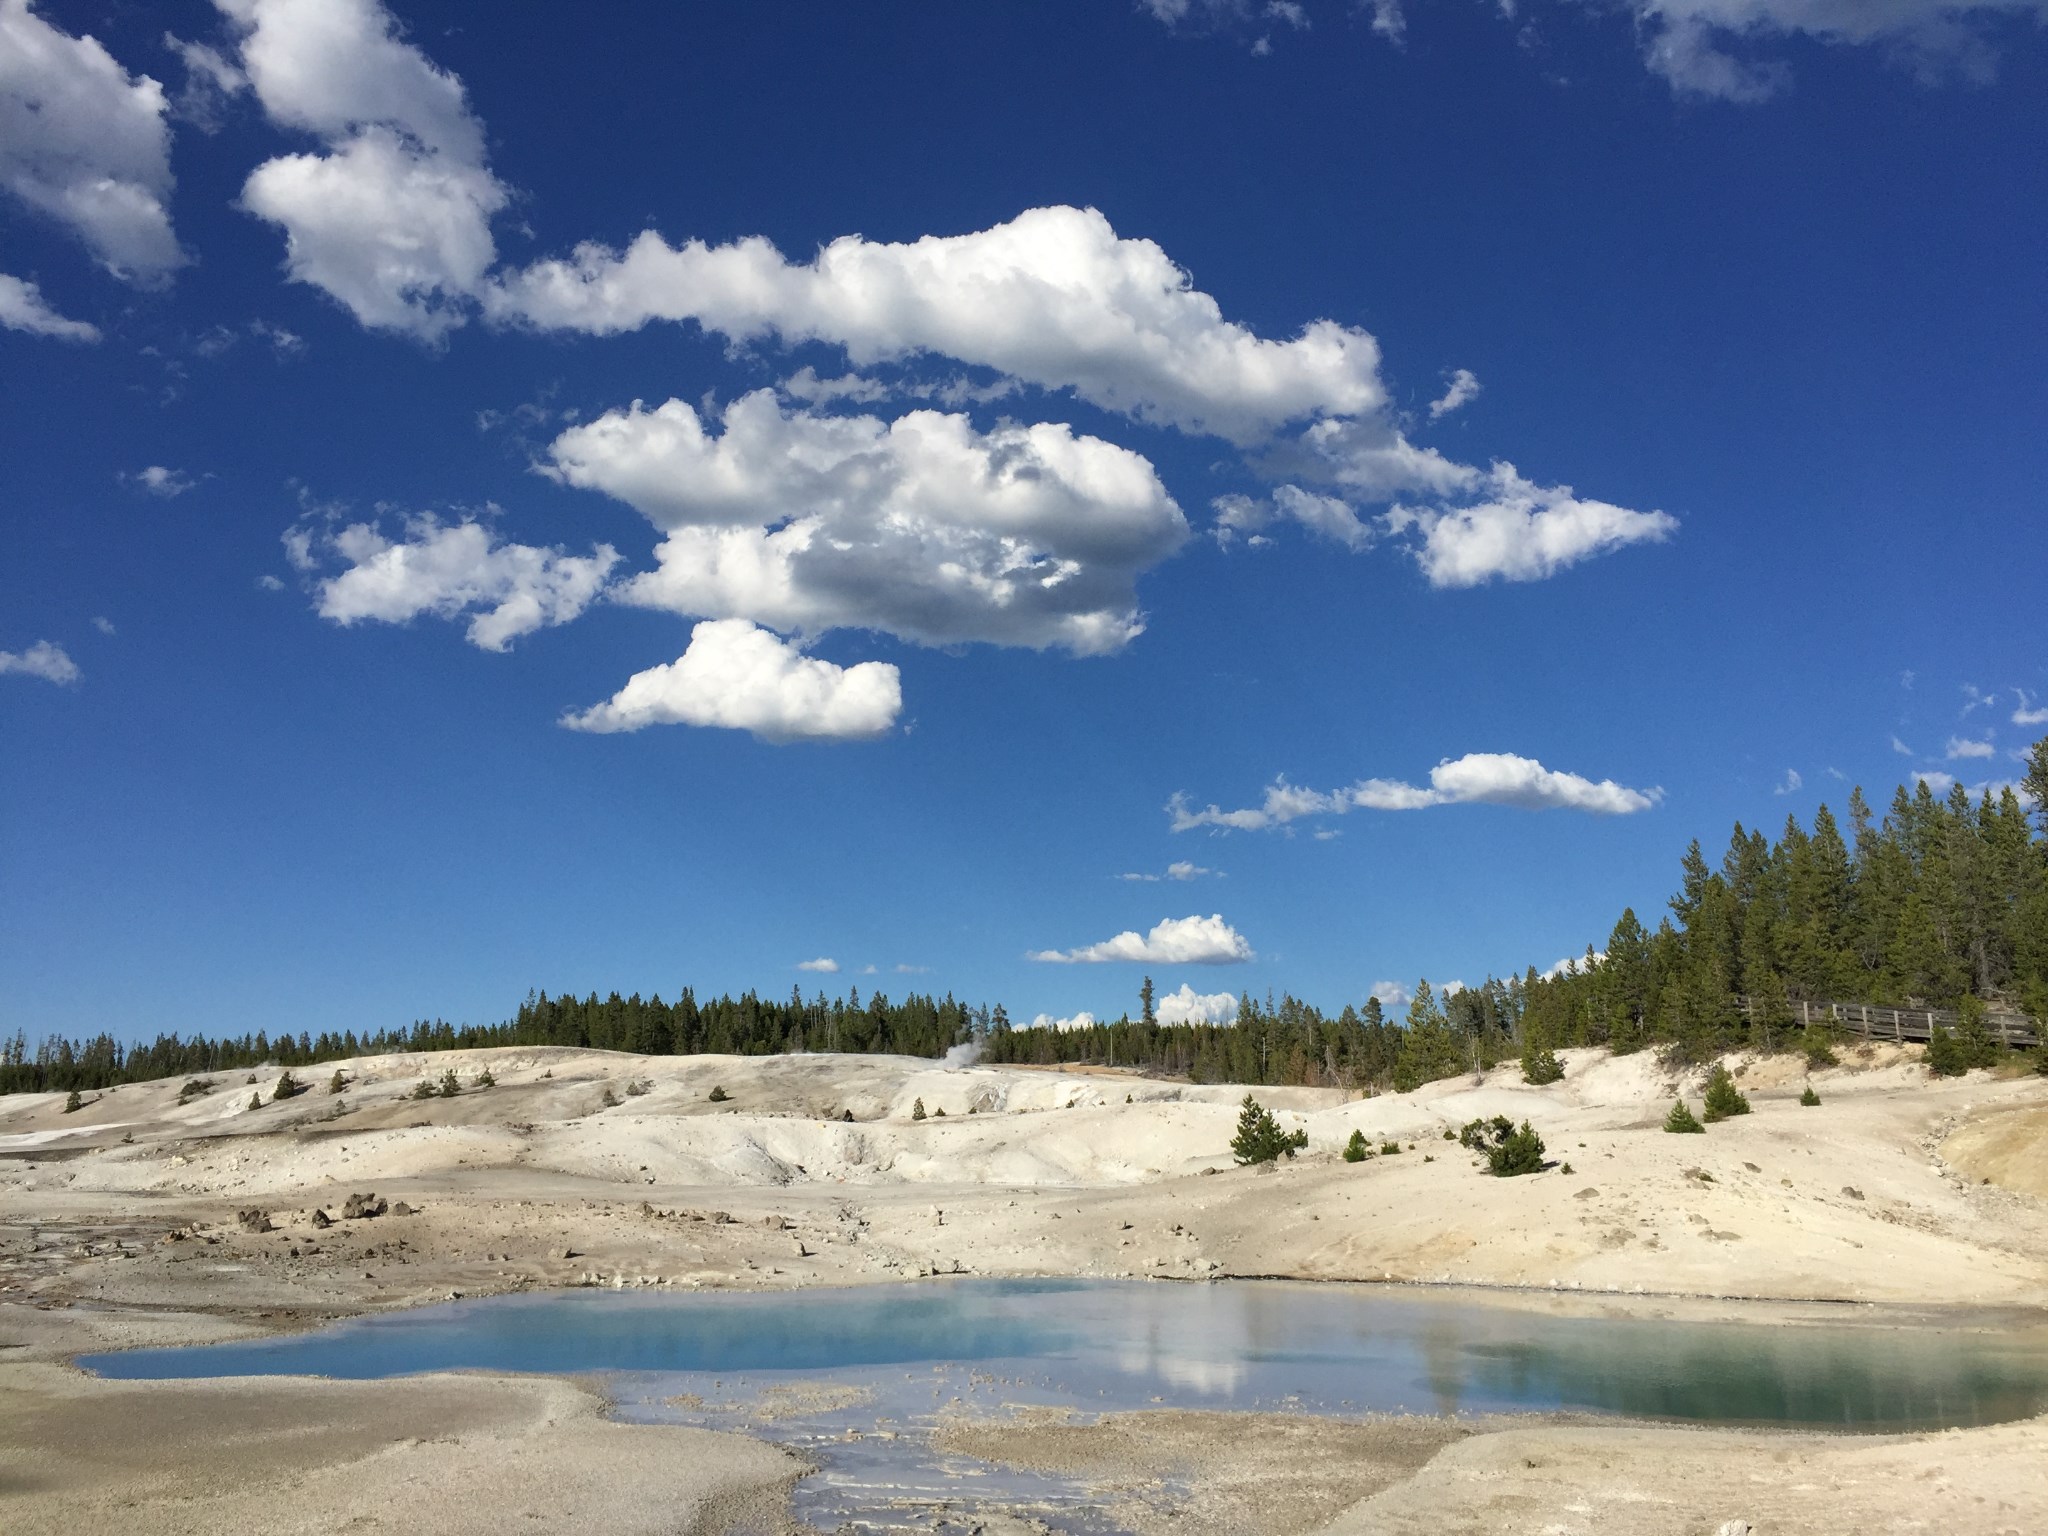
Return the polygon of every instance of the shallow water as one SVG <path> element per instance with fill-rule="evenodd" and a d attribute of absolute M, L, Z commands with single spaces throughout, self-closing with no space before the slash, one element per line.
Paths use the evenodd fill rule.
<path fill-rule="evenodd" d="M 2048 1412 L 2048 1340 L 2032 1335 L 1936 1329 L 1686 1322 L 1548 1315 L 1464 1298 L 1295 1282 L 941 1281 L 775 1293 L 641 1294 L 588 1291 L 493 1298 L 348 1321 L 313 1333 L 252 1342 L 86 1356 L 80 1364 L 112 1378 L 287 1374 L 364 1378 L 453 1369 L 600 1375 L 624 1418 L 744 1428 L 801 1449 L 823 1469 L 799 1487 L 799 1511 L 813 1520 L 888 1529 L 973 1485 L 981 1497 L 1033 1503 L 1058 1528 L 1096 1531 L 1083 1489 L 932 1456 L 923 1434 L 941 1416 L 1031 1404 L 1095 1412 L 1163 1406 L 1349 1415 L 1370 1412 L 1478 1413 L 1559 1409 L 1713 1423 L 1888 1431 L 1986 1424 Z"/>

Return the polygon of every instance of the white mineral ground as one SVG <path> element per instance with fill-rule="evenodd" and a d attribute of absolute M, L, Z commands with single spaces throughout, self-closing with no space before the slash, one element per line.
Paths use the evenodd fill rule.
<path fill-rule="evenodd" d="M 892 1057 L 644 1058 L 562 1049 L 508 1049 L 346 1062 L 352 1086 L 269 1104 L 276 1070 L 222 1075 L 214 1092 L 180 1106 L 181 1079 L 119 1087 L 67 1115 L 56 1095 L 0 1097 L 0 1529 L 10 1532 L 650 1530 L 711 1533 L 785 1530 L 796 1459 L 749 1436 L 611 1423 L 581 1387 L 548 1379 L 453 1375 L 356 1384 L 300 1379 L 130 1383 L 91 1379 L 64 1363 L 79 1350 L 243 1336 L 466 1295 L 580 1285 L 772 1288 L 887 1280 L 932 1271 L 1014 1276 L 1285 1277 L 1498 1288 L 1485 1294 L 1547 1308 L 1804 1323 L 1843 1311 L 1812 1302 L 1892 1303 L 1950 1325 L 2035 1327 L 2048 1320 L 2048 1079 L 2014 1075 L 1931 1081 L 1913 1048 L 1861 1047 L 1811 1078 L 1823 1105 L 1801 1108 L 1802 1060 L 1732 1060 L 1755 1112 L 1690 1137 L 1659 1130 L 1678 1084 L 1652 1057 L 1568 1051 L 1563 1082 L 1531 1089 L 1513 1067 L 1368 1101 L 1335 1089 L 1258 1089 L 1310 1150 L 1276 1169 L 1236 1169 L 1227 1151 L 1243 1087 L 1191 1086 L 1116 1073 L 968 1067 Z M 945 1430 L 951 1448 L 1099 1481 L 1103 1500 L 1135 1531 L 1692 1536 L 1745 1520 L 1761 1535 L 2048 1532 L 2048 1420 L 1929 1436 L 1864 1437 L 1640 1426 L 1565 1419 L 1341 1421 L 1159 1410 L 1079 1426 L 1053 1418 Z M 1442 1130 L 1495 1113 L 1531 1121 L 1569 1172 L 1492 1180 Z M 412 1100 L 415 1083 L 453 1068 L 466 1084 L 487 1065 L 497 1086 L 451 1099 Z M 1336 1156 L 1352 1128 L 1417 1150 L 1352 1166 Z M 312 1225 L 370 1190 L 418 1213 Z M 1030 1531 L 1029 1519 L 982 1510 L 953 1530 Z M 267 1211 L 276 1231 L 248 1232 L 235 1219 L 248 1206 Z"/>

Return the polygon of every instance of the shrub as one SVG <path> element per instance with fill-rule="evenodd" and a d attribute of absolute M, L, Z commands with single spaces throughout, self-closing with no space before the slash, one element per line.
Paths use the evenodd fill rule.
<path fill-rule="evenodd" d="M 1925 1053 L 1925 1062 L 1931 1074 L 1938 1077 L 1964 1075 L 1970 1069 L 1966 1051 L 1945 1027 L 1937 1025 L 1932 1029 L 1930 1040 Z"/>
<path fill-rule="evenodd" d="M 641 1079 L 629 1079 L 625 1086 L 625 1091 L 628 1097 L 644 1096 L 652 1090 L 651 1080 Z"/>
<path fill-rule="evenodd" d="M 1526 1084 L 1541 1086 L 1560 1081 L 1565 1075 L 1563 1066 L 1552 1049 L 1546 1046 L 1540 1049 L 1525 1049 L 1522 1059 L 1522 1074 Z"/>
<path fill-rule="evenodd" d="M 438 1092 L 439 1096 L 445 1098 L 451 1098 L 459 1096 L 462 1090 L 456 1074 L 453 1068 L 445 1071 L 439 1083 Z"/>
<path fill-rule="evenodd" d="M 934 1117 L 945 1117 L 946 1113 L 942 1105 L 932 1112 Z"/>
<path fill-rule="evenodd" d="M 1723 1064 L 1716 1063 L 1707 1082 L 1704 1098 L 1705 1120 L 1710 1123 L 1750 1113 L 1751 1107 L 1747 1099 L 1739 1090 Z"/>
<path fill-rule="evenodd" d="M 1379 1149 L 1379 1155 L 1386 1156 L 1399 1154 L 1402 1150 L 1398 1141 L 1383 1141 Z"/>
<path fill-rule="evenodd" d="M 1447 1140 L 1453 1140 L 1457 1139 L 1456 1134 L 1449 1127 L 1445 1127 L 1442 1133 L 1442 1139 Z"/>
<path fill-rule="evenodd" d="M 1518 1128 L 1504 1116 L 1497 1116 L 1487 1121 L 1474 1119 L 1464 1127 L 1458 1139 L 1464 1145 L 1485 1155 L 1490 1173 L 1498 1177 L 1511 1177 L 1540 1171 L 1543 1165 L 1544 1144 L 1526 1119 Z"/>
<path fill-rule="evenodd" d="M 1467 1123 L 1456 1136 L 1460 1144 L 1472 1150 L 1484 1153 L 1504 1139 L 1513 1132 L 1513 1124 L 1506 1116 L 1496 1116 L 1489 1120 L 1475 1119 Z"/>
<path fill-rule="evenodd" d="M 262 1108 L 262 1102 L 259 1094 L 252 1092 L 246 1108 L 253 1111 Z"/>
<path fill-rule="evenodd" d="M 80 1092 L 75 1088 L 69 1091 L 62 1111 L 68 1114 L 80 1110 L 83 1106 L 83 1101 Z"/>
<path fill-rule="evenodd" d="M 1564 1175 L 1568 1176 L 1573 1175 L 1575 1171 L 1571 1163 L 1566 1162 L 1561 1165 L 1560 1172 Z"/>
<path fill-rule="evenodd" d="M 341 1069 L 336 1069 L 329 1081 L 326 1091 L 331 1095 L 341 1094 L 349 1085 Z"/>
<path fill-rule="evenodd" d="M 616 1107 L 622 1102 L 612 1088 L 607 1084 L 601 1099 L 601 1107 Z"/>
<path fill-rule="evenodd" d="M 911 1117 L 913 1121 L 921 1121 L 927 1118 L 927 1112 L 921 1097 L 915 1100 L 912 1108 Z"/>
<path fill-rule="evenodd" d="M 1345 1162 L 1356 1163 L 1367 1159 L 1372 1156 L 1362 1130 L 1354 1129 L 1342 1152 Z"/>
<path fill-rule="evenodd" d="M 715 1085 L 708 1095 L 708 1101 L 714 1103 L 723 1103 L 729 1100 L 730 1096 L 721 1085 Z"/>
<path fill-rule="evenodd" d="M 1704 1133 L 1705 1128 L 1681 1098 L 1675 1102 L 1663 1125 L 1663 1129 L 1668 1133 Z"/>
<path fill-rule="evenodd" d="M 215 1085 L 210 1079 L 202 1078 L 187 1079 L 178 1096 L 178 1104 L 182 1106 L 213 1091 Z"/>
<path fill-rule="evenodd" d="M 273 1094 L 273 1102 L 282 1102 L 305 1091 L 305 1086 L 297 1081 L 288 1070 L 281 1074 L 274 1087 Z"/>
<path fill-rule="evenodd" d="M 1271 1113 L 1248 1094 L 1243 1101 L 1236 1132 L 1230 1145 L 1236 1161 L 1242 1166 L 1274 1161 L 1283 1156 L 1290 1158 L 1308 1143 L 1306 1131 L 1298 1131 L 1291 1134 L 1283 1131 Z"/>
<path fill-rule="evenodd" d="M 1803 1033 L 1800 1047 L 1806 1058 L 1810 1070 L 1839 1065 L 1839 1059 L 1832 1047 L 1831 1034 L 1825 1025 L 1810 1024 Z"/>
<path fill-rule="evenodd" d="M 2002 1041 L 1990 1032 L 1987 1022 L 1987 1010 L 1982 998 L 1967 994 L 1959 1003 L 1959 1025 L 1956 1037 L 1956 1043 L 1968 1067 L 1989 1067 L 1997 1064 L 2003 1053 Z"/>
<path fill-rule="evenodd" d="M 475 1080 L 474 1086 L 479 1090 L 489 1089 L 495 1087 L 495 1078 L 491 1071 L 486 1067 L 479 1072 Z"/>
<path fill-rule="evenodd" d="M 437 1096 L 437 1089 L 430 1081 L 423 1079 L 416 1084 L 409 1097 L 414 1100 L 424 1100 L 433 1098 Z"/>
<path fill-rule="evenodd" d="M 1800 1096 L 1799 1103 L 1806 1107 L 1817 1107 L 1821 1102 L 1820 1097 L 1809 1083 Z"/>

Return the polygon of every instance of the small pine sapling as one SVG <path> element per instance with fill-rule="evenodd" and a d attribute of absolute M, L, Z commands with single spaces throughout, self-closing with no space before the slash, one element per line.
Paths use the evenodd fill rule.
<path fill-rule="evenodd" d="M 68 1094 L 64 1106 L 63 1112 L 68 1114 L 79 1111 L 83 1106 L 83 1101 L 80 1092 L 74 1088 Z"/>
<path fill-rule="evenodd" d="M 1398 1154 L 1403 1150 L 1397 1141 L 1383 1141 L 1379 1149 L 1379 1155 L 1386 1156 Z"/>
<path fill-rule="evenodd" d="M 1932 1076 L 1964 1076 L 1970 1068 L 1967 1054 L 1963 1047 L 1945 1027 L 1937 1025 L 1933 1027 L 1925 1055 L 1925 1062 Z"/>
<path fill-rule="evenodd" d="M 1682 1098 L 1675 1102 L 1673 1107 L 1663 1124 L 1663 1130 L 1668 1133 L 1704 1133 L 1705 1127 L 1693 1114 Z"/>
<path fill-rule="evenodd" d="M 1839 1059 L 1832 1047 L 1831 1037 L 1826 1027 L 1819 1024 L 1810 1024 L 1802 1035 L 1801 1048 L 1805 1055 L 1809 1069 L 1817 1069 L 1839 1065 Z"/>
<path fill-rule="evenodd" d="M 1820 1097 L 1809 1082 L 1800 1096 L 1799 1103 L 1805 1107 L 1817 1107 L 1821 1102 Z"/>
<path fill-rule="evenodd" d="M 438 1090 L 439 1096 L 445 1098 L 451 1098 L 459 1096 L 462 1090 L 454 1069 L 447 1069 L 441 1079 Z"/>
<path fill-rule="evenodd" d="M 912 1108 L 911 1117 L 912 1121 L 921 1121 L 927 1118 L 927 1111 L 921 1097 L 915 1100 Z"/>
<path fill-rule="evenodd" d="M 1541 1086 L 1561 1081 L 1565 1074 L 1564 1067 L 1554 1051 L 1547 1046 L 1536 1048 L 1533 1043 L 1525 1049 L 1522 1059 L 1522 1073 L 1524 1082 L 1530 1085 Z"/>
<path fill-rule="evenodd" d="M 1750 1113 L 1751 1107 L 1746 1097 L 1739 1090 L 1724 1065 L 1717 1062 L 1709 1076 L 1704 1095 L 1705 1120 L 1710 1123 Z"/>
<path fill-rule="evenodd" d="M 1283 1156 L 1290 1158 L 1308 1143 L 1306 1131 L 1285 1132 L 1271 1114 L 1249 1094 L 1243 1100 L 1236 1130 L 1230 1145 L 1236 1161 L 1242 1166 L 1276 1161 Z"/>
<path fill-rule="evenodd" d="M 1342 1153 L 1343 1158 L 1346 1162 L 1355 1163 L 1365 1160 L 1372 1156 L 1362 1130 L 1354 1129 L 1344 1147 Z"/>
<path fill-rule="evenodd" d="M 349 1085 L 345 1075 L 340 1069 L 336 1069 L 329 1081 L 326 1091 L 330 1095 L 336 1095 L 345 1091 Z"/>
<path fill-rule="evenodd" d="M 493 1073 L 486 1067 L 479 1072 L 475 1080 L 474 1086 L 479 1090 L 489 1089 L 495 1087 L 496 1081 Z"/>
<path fill-rule="evenodd" d="M 304 1091 L 304 1086 L 297 1081 L 288 1070 L 282 1072 L 273 1089 L 273 1102 L 281 1102 L 297 1095 Z"/>
<path fill-rule="evenodd" d="M 253 1091 L 248 1102 L 247 1109 L 252 1111 L 260 1109 L 262 1105 L 260 1094 Z"/>

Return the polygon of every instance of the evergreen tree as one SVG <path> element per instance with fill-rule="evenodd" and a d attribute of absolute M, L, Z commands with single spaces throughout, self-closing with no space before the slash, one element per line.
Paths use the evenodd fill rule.
<path fill-rule="evenodd" d="M 1371 1156 L 1363 1131 L 1355 1128 L 1352 1132 L 1343 1149 L 1342 1154 L 1344 1160 L 1349 1163 L 1356 1163 L 1365 1160 Z"/>
<path fill-rule="evenodd" d="M 1705 1122 L 1711 1123 L 1752 1112 L 1749 1101 L 1739 1090 L 1725 1066 L 1717 1062 L 1709 1076 L 1704 1095 Z"/>
<path fill-rule="evenodd" d="M 1704 1133 L 1704 1127 L 1681 1098 L 1674 1105 L 1663 1124 L 1663 1130 L 1669 1133 Z"/>

